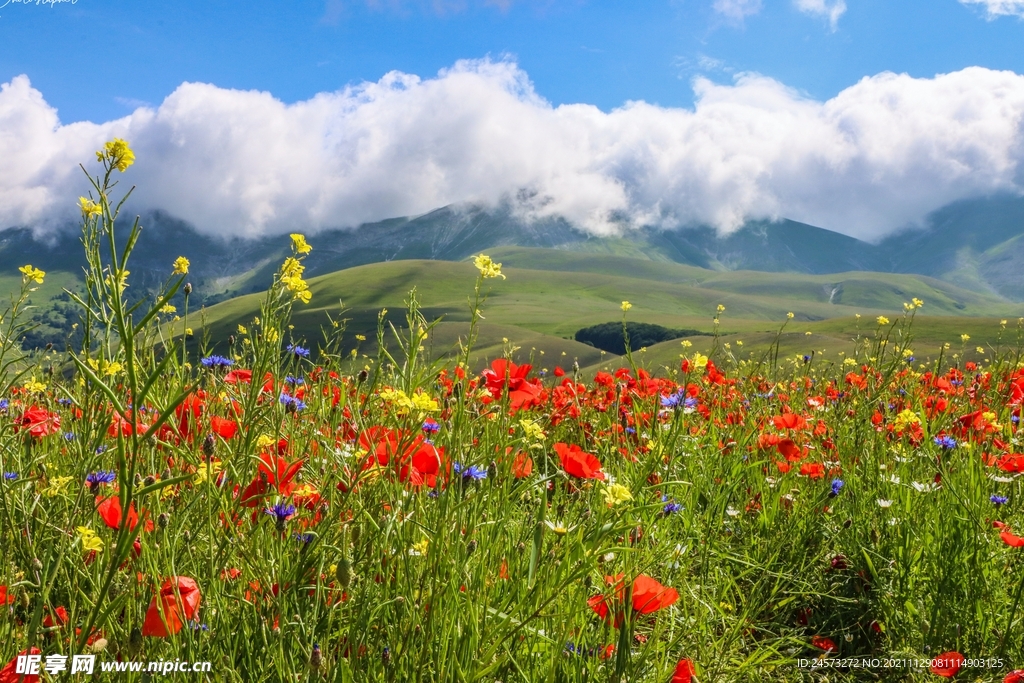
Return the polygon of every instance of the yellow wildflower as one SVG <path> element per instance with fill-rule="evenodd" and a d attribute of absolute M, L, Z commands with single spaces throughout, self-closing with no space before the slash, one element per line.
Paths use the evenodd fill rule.
<path fill-rule="evenodd" d="M 104 149 L 96 152 L 97 160 L 101 162 L 105 160 L 110 161 L 112 167 L 117 169 L 118 171 L 123 172 L 134 163 L 135 155 L 125 140 L 118 138 L 113 138 L 115 139 L 104 144 Z"/>
<path fill-rule="evenodd" d="M 176 313 L 176 307 L 173 305 L 168 303 L 161 307 L 160 312 L 168 315 Z"/>
<path fill-rule="evenodd" d="M 87 526 L 78 526 L 77 530 L 80 536 L 83 550 L 88 551 L 102 552 L 104 545 L 102 539 L 100 539 L 97 533 Z"/>
<path fill-rule="evenodd" d="M 23 282 L 27 283 L 28 282 L 33 281 L 40 285 L 44 282 L 45 272 L 30 265 L 26 265 L 19 268 L 19 270 L 23 276 Z"/>
<path fill-rule="evenodd" d="M 80 197 L 79 200 L 80 208 L 84 216 L 87 218 L 102 215 L 102 206 L 85 197 Z"/>
<path fill-rule="evenodd" d="M 688 348 L 692 347 L 692 343 L 688 340 L 683 340 L 680 345 L 684 347 L 684 348 Z"/>
<path fill-rule="evenodd" d="M 277 342 L 280 336 L 278 331 L 274 328 L 269 328 L 264 332 L 265 339 L 269 342 L 273 343 Z"/>
<path fill-rule="evenodd" d="M 622 301 L 621 305 L 621 309 L 624 313 L 632 308 L 632 304 L 630 302 L 626 301 Z"/>
<path fill-rule="evenodd" d="M 787 315 L 787 319 L 793 319 L 795 316 L 793 312 L 788 312 Z"/>
<path fill-rule="evenodd" d="M 413 544 L 410 550 L 410 554 L 414 555 L 423 556 L 427 554 L 429 547 L 429 539 L 425 539 Z"/>
<path fill-rule="evenodd" d="M 876 320 L 877 324 L 881 326 L 887 325 L 891 322 L 890 321 L 887 317 L 879 315 Z"/>
<path fill-rule="evenodd" d="M 55 476 L 49 479 L 49 484 L 43 491 L 43 495 L 50 498 L 55 497 L 63 493 L 70 482 L 74 480 L 74 477 L 70 476 Z"/>
<path fill-rule="evenodd" d="M 894 425 L 896 432 L 902 432 L 916 424 L 920 424 L 921 421 L 918 415 L 910 409 L 906 409 L 897 415 Z"/>
<path fill-rule="evenodd" d="M 308 254 L 312 248 L 307 242 L 305 236 L 301 234 L 291 234 L 290 236 L 292 243 L 292 247 L 295 252 L 301 254 Z"/>
<path fill-rule="evenodd" d="M 633 499 L 631 493 L 627 487 L 621 484 L 616 483 L 605 486 L 604 494 L 606 503 L 609 507 L 613 507 L 618 504 L 629 501 Z"/>
<path fill-rule="evenodd" d="M 440 409 L 438 402 L 425 393 L 420 393 L 414 395 L 412 398 L 412 407 L 420 411 L 431 412 L 439 411 Z"/>
<path fill-rule="evenodd" d="M 960 337 L 962 343 L 965 343 L 971 339 L 970 335 L 966 334 L 962 334 Z"/>
<path fill-rule="evenodd" d="M 366 336 L 361 334 L 356 334 L 355 337 L 357 341 L 364 341 L 366 340 Z"/>
<path fill-rule="evenodd" d="M 501 263 L 495 263 L 488 255 L 480 254 L 474 258 L 474 265 L 484 278 L 493 278 L 500 277 L 506 280 L 506 276 L 501 273 Z"/>
<path fill-rule="evenodd" d="M 700 353 L 695 353 L 693 357 L 693 365 L 698 368 L 706 368 L 709 358 Z"/>
<path fill-rule="evenodd" d="M 40 393 L 46 390 L 46 385 L 43 383 L 36 380 L 34 376 L 24 383 L 22 387 L 25 392 L 30 393 Z"/>
<path fill-rule="evenodd" d="M 104 374 L 107 376 L 111 376 L 121 371 L 123 367 L 121 363 L 115 361 L 107 365 L 104 370 Z"/>
<path fill-rule="evenodd" d="M 261 434 L 257 439 L 256 443 L 258 448 L 263 449 L 268 447 L 277 443 L 277 440 L 273 437 L 267 434 Z"/>
<path fill-rule="evenodd" d="M 724 312 L 726 310 L 724 305 L 720 304 L 717 307 L 717 312 L 720 313 Z"/>
<path fill-rule="evenodd" d="M 179 256 L 173 263 L 173 274 L 183 275 L 188 273 L 190 262 L 185 256 Z"/>

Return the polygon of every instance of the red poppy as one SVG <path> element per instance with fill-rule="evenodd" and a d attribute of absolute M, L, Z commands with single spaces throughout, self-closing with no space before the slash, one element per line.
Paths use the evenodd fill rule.
<path fill-rule="evenodd" d="M 657 580 L 645 575 L 638 575 L 633 583 L 632 600 L 633 609 L 642 614 L 647 614 L 655 612 L 672 605 L 679 599 L 679 593 L 673 588 L 663 586 Z"/>
<path fill-rule="evenodd" d="M 249 507 L 255 507 L 262 504 L 262 498 L 269 494 L 270 487 L 274 487 L 279 494 L 283 496 L 291 495 L 297 485 L 292 481 L 301 468 L 303 463 L 301 459 L 291 463 L 279 455 L 274 455 L 263 453 L 260 458 L 257 475 L 243 491 L 240 498 L 240 504 Z"/>
<path fill-rule="evenodd" d="M 833 640 L 829 638 L 820 636 L 814 636 L 811 642 L 812 646 L 826 652 L 832 652 L 836 650 L 836 646 Z"/>
<path fill-rule="evenodd" d="M 163 584 L 159 594 L 154 597 L 147 611 L 142 630 L 143 636 L 165 637 L 179 633 L 185 621 L 197 619 L 201 596 L 197 583 L 190 577 L 177 576 L 166 580 Z"/>
<path fill-rule="evenodd" d="M 2 669 L 0 669 L 0 683 L 38 683 L 40 676 L 37 674 L 32 674 L 16 673 L 17 669 L 18 657 L 30 655 L 41 655 L 41 649 L 33 647 L 28 650 L 23 650 L 17 655 Z"/>
<path fill-rule="evenodd" d="M 60 416 L 56 413 L 51 413 L 44 409 L 34 406 L 25 410 L 17 423 L 17 427 L 26 429 L 31 436 L 37 438 L 41 438 L 58 432 L 60 428 Z"/>
<path fill-rule="evenodd" d="M 807 476 L 813 479 L 819 479 L 825 477 L 825 469 L 823 465 L 819 463 L 804 463 L 800 469 L 799 474 L 803 476 Z"/>
<path fill-rule="evenodd" d="M 695 668 L 693 663 L 690 659 L 684 658 L 679 661 L 674 670 L 670 683 L 691 683 L 695 674 Z"/>
<path fill-rule="evenodd" d="M 581 448 L 574 444 L 570 445 L 560 442 L 553 445 L 553 447 L 561 462 L 563 469 L 572 476 L 582 479 L 590 479 L 605 480 L 605 475 L 601 470 L 602 465 L 596 456 L 583 452 Z"/>
<path fill-rule="evenodd" d="M 1024 669 L 1019 669 L 1010 672 L 1003 678 L 1003 683 L 1024 683 Z"/>
<path fill-rule="evenodd" d="M 802 417 L 794 413 L 786 413 L 772 418 L 774 426 L 778 429 L 797 430 L 807 428 L 807 421 Z"/>
<path fill-rule="evenodd" d="M 15 600 L 14 595 L 9 592 L 7 585 L 0 585 L 0 605 L 5 604 L 12 604 Z"/>
<path fill-rule="evenodd" d="M 48 614 L 44 619 L 42 623 L 44 627 L 49 628 L 56 626 L 62 626 L 68 622 L 68 614 L 66 608 L 59 606 L 54 609 L 52 616 Z"/>
<path fill-rule="evenodd" d="M 543 389 L 538 379 L 530 382 L 527 378 L 532 366 L 527 364 L 517 365 L 503 358 L 493 360 L 490 368 L 484 370 L 481 374 L 487 388 L 493 399 L 497 400 L 502 397 L 503 392 L 507 387 L 510 404 L 510 408 L 513 413 L 522 408 L 531 405 L 539 399 Z"/>
<path fill-rule="evenodd" d="M 785 457 L 787 461 L 792 462 L 799 461 L 804 456 L 804 452 L 800 448 L 792 439 L 784 439 L 779 441 L 776 447 L 779 453 Z"/>
<path fill-rule="evenodd" d="M 230 439 L 236 435 L 238 430 L 238 426 L 236 422 L 230 419 L 214 416 L 210 422 L 212 431 L 218 435 L 225 439 Z"/>
<path fill-rule="evenodd" d="M 233 370 L 227 373 L 224 378 L 224 382 L 228 384 L 247 384 L 251 383 L 252 371 L 247 369 L 236 369 L 238 370 Z"/>
<path fill-rule="evenodd" d="M 533 462 L 531 457 L 525 452 L 519 452 L 515 457 L 512 464 L 512 470 L 513 476 L 517 479 L 527 478 L 531 475 L 533 468 Z"/>
<path fill-rule="evenodd" d="M 107 526 L 112 529 L 119 529 L 123 515 L 123 510 L 118 496 L 114 495 L 107 498 L 100 496 L 96 497 L 97 511 Z M 135 510 L 134 503 L 129 506 L 127 519 L 129 528 L 133 531 L 138 522 L 138 515 Z"/>
<path fill-rule="evenodd" d="M 1024 547 L 1024 538 L 1016 535 L 1008 531 L 1002 531 L 1000 536 L 1004 543 L 1011 547 Z"/>
<path fill-rule="evenodd" d="M 929 668 L 930 672 L 941 677 L 947 678 L 951 678 L 955 676 L 962 666 L 965 660 L 962 654 L 955 651 L 950 651 L 939 655 L 933 659 Z"/>

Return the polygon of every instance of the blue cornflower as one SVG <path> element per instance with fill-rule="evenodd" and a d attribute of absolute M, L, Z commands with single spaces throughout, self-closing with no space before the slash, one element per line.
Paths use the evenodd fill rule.
<path fill-rule="evenodd" d="M 631 427 L 626 427 L 624 432 L 628 435 L 632 435 L 631 436 L 636 434 L 636 432 L 635 428 Z"/>
<path fill-rule="evenodd" d="M 661 397 L 661 406 L 667 408 L 678 408 L 685 396 L 685 392 L 681 390 L 681 391 Z"/>
<path fill-rule="evenodd" d="M 910 356 L 905 359 L 908 364 L 913 362 L 915 361 L 915 357 L 914 356 Z"/>
<path fill-rule="evenodd" d="M 299 377 L 294 377 L 289 375 L 285 377 L 285 382 L 289 384 L 295 385 L 299 385 L 304 384 L 303 378 Z"/>
<path fill-rule="evenodd" d="M 832 481 L 831 486 L 830 496 L 834 497 L 838 496 L 840 492 L 844 485 L 843 481 L 837 478 Z"/>
<path fill-rule="evenodd" d="M 1011 422 L 1014 424 L 1019 424 L 1021 418 L 1017 415 L 1013 415 L 1011 418 Z"/>
<path fill-rule="evenodd" d="M 105 445 L 101 445 L 95 449 L 95 453 L 97 454 L 101 454 L 105 452 L 107 450 L 107 446 Z"/>
<path fill-rule="evenodd" d="M 683 506 L 674 500 L 669 500 L 667 496 L 663 495 L 660 500 L 664 503 L 663 510 L 663 514 L 666 516 L 681 511 Z"/>
<path fill-rule="evenodd" d="M 287 503 L 276 503 L 273 507 L 265 509 L 265 514 L 274 516 L 278 522 L 280 524 L 288 520 L 295 514 L 296 510 L 295 506 Z"/>
<path fill-rule="evenodd" d="M 6 480 L 12 481 L 18 479 L 19 475 L 15 472 L 5 472 L 2 477 Z"/>
<path fill-rule="evenodd" d="M 307 358 L 309 357 L 310 353 L 309 349 L 304 348 L 298 345 L 293 344 L 289 344 L 286 349 L 288 353 L 290 353 L 298 357 Z"/>
<path fill-rule="evenodd" d="M 804 354 L 806 355 L 803 355 L 803 361 L 805 364 L 810 362 L 812 356 Z"/>
<path fill-rule="evenodd" d="M 209 631 L 209 627 L 207 624 L 203 624 L 195 621 L 189 621 L 191 628 L 195 631 Z"/>
<path fill-rule="evenodd" d="M 0 399 L 0 411 L 5 411 L 8 409 L 9 403 L 8 399 Z"/>
<path fill-rule="evenodd" d="M 288 412 L 297 412 L 306 408 L 306 404 L 302 401 L 294 397 L 287 394 L 282 394 L 280 397 L 280 403 L 283 404 Z"/>
<path fill-rule="evenodd" d="M 76 437 L 75 433 L 71 432 L 68 432 L 63 434 L 63 438 L 67 441 L 73 441 Z"/>
<path fill-rule="evenodd" d="M 1007 503 L 1008 502 L 1008 498 L 1004 496 L 993 494 L 990 498 L 991 502 L 998 507 Z"/>
<path fill-rule="evenodd" d="M 86 482 L 95 488 L 101 484 L 106 484 L 113 483 L 116 479 L 116 473 L 112 471 L 101 470 L 87 475 Z"/>
<path fill-rule="evenodd" d="M 474 465 L 472 466 L 466 467 L 457 462 L 453 464 L 454 473 L 461 474 L 464 481 L 470 481 L 468 480 L 479 481 L 484 479 L 487 477 L 487 473 L 486 469 Z"/>
<path fill-rule="evenodd" d="M 74 404 L 73 400 L 69 398 L 63 397 L 58 399 L 57 403 L 63 406 L 69 406 Z"/>
<path fill-rule="evenodd" d="M 941 435 L 943 436 L 938 436 L 933 439 L 934 443 L 945 450 L 950 450 L 956 447 L 957 443 L 955 439 L 948 435 Z"/>
<path fill-rule="evenodd" d="M 437 433 L 440 429 L 440 425 L 435 421 L 431 419 L 427 419 L 422 425 L 422 430 L 427 433 L 432 434 Z"/>
<path fill-rule="evenodd" d="M 212 355 L 199 360 L 203 367 L 210 368 L 224 368 L 229 367 L 234 364 L 234 361 L 225 357 L 217 355 Z"/>
<path fill-rule="evenodd" d="M 305 544 L 308 544 L 314 540 L 316 534 L 310 533 L 296 533 L 295 538 L 296 540 Z"/>

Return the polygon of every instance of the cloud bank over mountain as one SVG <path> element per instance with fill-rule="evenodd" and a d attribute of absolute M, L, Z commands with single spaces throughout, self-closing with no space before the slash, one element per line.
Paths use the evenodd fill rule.
<path fill-rule="evenodd" d="M 669 108 L 634 101 L 608 113 L 586 104 L 553 106 L 542 98 L 515 62 L 463 61 L 429 79 L 392 71 L 381 79 L 287 105 L 266 92 L 229 90 L 202 83 L 183 83 L 156 108 L 141 108 L 116 121 L 61 123 L 57 113 L 23 75 L 0 87 L 0 226 L 32 226 L 41 232 L 75 218 L 76 199 L 89 188 L 77 164 L 96 171 L 93 152 L 114 135 L 129 140 L 139 159 L 124 181 L 139 186 L 130 210 L 163 209 L 210 234 L 249 236 L 354 225 L 393 216 L 418 214 L 453 202 L 514 203 L 521 212 L 537 216 L 562 215 L 585 230 L 604 235 L 646 223 L 668 226 L 707 223 L 729 232 L 749 218 L 790 218 L 873 240 L 921 219 L 932 211 L 955 200 L 1023 189 L 1024 75 L 975 67 L 923 80 L 887 72 L 864 79 L 825 102 L 815 101 L 768 77 L 745 73 L 728 86 L 697 78 L 695 109 Z"/>

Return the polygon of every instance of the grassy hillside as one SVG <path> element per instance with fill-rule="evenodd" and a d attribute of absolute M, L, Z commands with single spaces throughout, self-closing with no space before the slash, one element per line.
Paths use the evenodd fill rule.
<path fill-rule="evenodd" d="M 904 302 L 916 296 L 927 302 L 915 331 L 922 346 L 935 351 L 946 341 L 958 346 L 961 333 L 972 336 L 971 347 L 995 342 L 999 328 L 997 316 L 1015 319 L 1024 313 L 1024 306 L 1002 302 L 995 297 L 967 291 L 927 277 L 859 272 L 827 276 L 744 272 L 724 273 L 676 264 L 545 249 L 506 248 L 494 251 L 495 260 L 504 260 L 506 280 L 491 280 L 477 352 L 481 360 L 499 355 L 505 339 L 519 347 L 520 358 L 532 353 L 549 364 L 579 362 L 582 367 L 612 362 L 612 357 L 571 339 L 578 329 L 619 319 L 622 300 L 633 302 L 628 319 L 671 327 L 714 332 L 712 319 L 719 304 L 726 306 L 720 327 L 724 342 L 744 341 L 742 353 L 758 352 L 772 343 L 777 328 L 791 310 L 795 315 L 782 345 L 786 354 L 849 350 L 857 334 L 872 334 L 878 314 L 898 318 Z M 348 340 L 361 333 L 371 339 L 360 346 L 363 353 L 371 348 L 379 309 L 387 308 L 389 321 L 402 326 L 407 293 L 414 288 L 428 319 L 443 319 L 430 343 L 435 354 L 447 353 L 468 330 L 469 302 L 476 271 L 471 263 L 409 260 L 359 266 L 311 279 L 312 303 L 295 310 L 293 337 L 316 345 L 329 316 L 347 319 Z M 214 305 L 204 310 L 210 342 L 219 349 L 240 324 L 248 324 L 258 312 L 260 294 L 250 294 Z M 649 362 L 675 364 L 681 349 L 677 340 L 656 345 L 644 353 Z M 694 349 L 705 349 L 713 342 L 707 337 L 693 337 Z M 188 323 L 199 332 L 198 319 Z"/>

